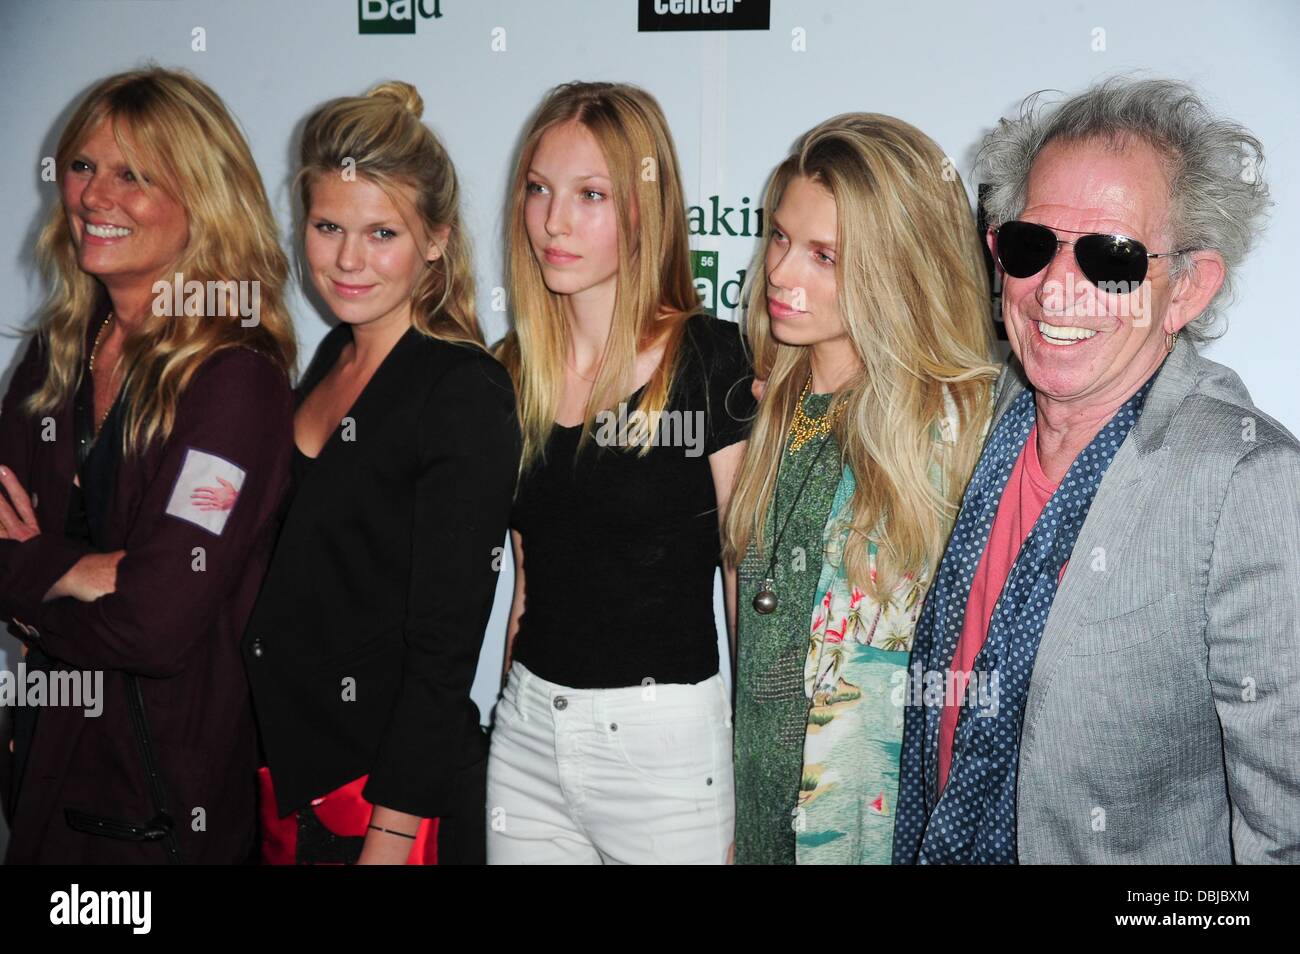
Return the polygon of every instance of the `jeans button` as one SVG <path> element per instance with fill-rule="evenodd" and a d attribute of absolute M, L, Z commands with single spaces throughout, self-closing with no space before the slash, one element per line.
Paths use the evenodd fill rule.
<path fill-rule="evenodd" d="M 567 706 L 567 699 L 562 696 L 557 696 L 553 701 L 554 708 L 557 710 L 564 710 Z"/>

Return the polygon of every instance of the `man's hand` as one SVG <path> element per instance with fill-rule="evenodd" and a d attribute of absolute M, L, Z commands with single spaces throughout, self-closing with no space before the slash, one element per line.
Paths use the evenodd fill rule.
<path fill-rule="evenodd" d="M 115 591 L 117 566 L 125 554 L 125 549 L 106 553 L 94 553 L 84 556 L 55 583 L 45 595 L 44 601 L 69 596 L 84 602 L 92 602 Z"/>

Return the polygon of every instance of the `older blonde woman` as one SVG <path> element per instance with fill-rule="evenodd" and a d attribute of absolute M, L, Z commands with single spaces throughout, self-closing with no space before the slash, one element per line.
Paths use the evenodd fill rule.
<path fill-rule="evenodd" d="M 53 293 L 5 398 L 0 433 L 0 613 L 13 620 L 30 652 L 27 665 L 58 671 L 102 671 L 102 714 L 92 719 L 67 704 L 17 712 L 10 863 L 241 862 L 253 848 L 256 739 L 238 642 L 269 557 L 279 505 L 288 483 L 292 409 L 289 375 L 296 357 L 291 325 L 281 299 L 287 268 L 261 181 L 242 135 L 215 92 L 186 73 L 154 68 L 109 77 L 87 93 L 66 124 L 55 152 L 62 199 L 41 234 L 38 251 L 53 280 Z"/>
<path fill-rule="evenodd" d="M 1300 861 L 1300 443 L 1257 408 L 1235 373 L 1196 352 L 1252 240 L 1266 202 L 1258 142 L 1239 125 L 1211 114 L 1189 87 L 1177 82 L 1112 80 L 1049 109 L 1031 101 L 1019 119 L 1003 121 L 984 146 L 982 178 L 991 184 L 989 242 L 1004 272 L 1003 313 L 1015 358 L 1004 373 L 994 423 L 918 626 L 906 720 L 895 861 L 982 863 L 1051 862 L 1219 863 Z"/>

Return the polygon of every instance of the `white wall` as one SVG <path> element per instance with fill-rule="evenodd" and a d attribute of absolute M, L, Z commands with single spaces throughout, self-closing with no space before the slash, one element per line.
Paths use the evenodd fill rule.
<path fill-rule="evenodd" d="M 285 229 L 289 226 L 293 134 L 314 106 L 333 96 L 359 93 L 381 78 L 398 78 L 417 84 L 426 102 L 425 118 L 443 137 L 463 178 L 466 218 L 477 244 L 481 317 L 490 341 L 505 333 L 505 315 L 490 309 L 491 290 L 502 284 L 502 210 L 511 157 L 524 120 L 550 85 L 572 79 L 621 80 L 642 85 L 659 98 L 673 127 L 691 205 L 756 208 L 766 176 L 798 134 L 828 116 L 851 109 L 890 113 L 916 124 L 940 142 L 967 177 L 979 137 L 1026 94 L 1043 87 L 1074 91 L 1101 75 L 1138 70 L 1189 80 L 1262 139 L 1276 207 L 1266 237 L 1244 269 L 1228 335 L 1205 352 L 1239 371 L 1261 408 L 1300 432 L 1295 362 L 1300 333 L 1287 291 L 1300 245 L 1300 155 L 1293 91 L 1300 88 L 1300 8 L 1288 2 L 1098 2 L 1063 5 L 1021 0 L 984 4 L 773 0 L 770 32 L 638 34 L 634 1 L 441 0 L 441 19 L 418 21 L 414 36 L 358 35 L 358 1 L 41 0 L 0 6 L 0 65 L 8 82 L 0 107 L 8 174 L 0 182 L 0 216 L 11 225 L 0 237 L 0 283 L 12 291 L 0 314 L 0 331 L 27 326 L 43 295 L 30 258 L 35 234 L 58 193 L 38 172 L 74 102 L 95 80 L 149 61 L 191 70 L 216 89 L 243 126 Z M 474 693 L 485 718 L 494 698 L 512 576 L 507 559 Z M 700 235 L 692 247 L 718 252 L 720 282 L 735 278 L 753 253 L 753 237 Z M 305 364 L 328 325 L 298 297 L 293 303 Z M 5 383 L 15 361 L 17 341 L 0 337 L 0 365 Z M 12 640 L 0 636 L 0 668 L 17 660 Z M 191 48 L 196 27 L 205 33 L 206 51 Z M 1101 29 L 1106 49 L 1094 50 Z"/>

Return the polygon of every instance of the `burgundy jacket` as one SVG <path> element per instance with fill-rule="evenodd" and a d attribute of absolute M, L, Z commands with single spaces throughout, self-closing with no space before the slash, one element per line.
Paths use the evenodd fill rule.
<path fill-rule="evenodd" d="M 27 416 L 18 405 L 44 378 L 41 340 L 35 338 L 16 371 L 0 412 L 0 458 L 34 497 L 42 534 L 24 542 L 0 540 L 0 616 L 15 621 L 15 634 L 68 667 L 103 671 L 102 714 L 89 718 L 81 707 L 42 707 L 17 803 L 9 807 L 12 831 L 6 863 L 162 863 L 168 854 L 160 841 L 135 842 L 82 833 L 68 826 L 64 810 L 144 823 L 154 815 L 154 801 L 127 703 L 126 673 L 137 674 L 158 766 L 184 862 L 239 863 L 252 854 L 255 828 L 256 740 L 249 692 L 238 648 L 277 534 L 277 514 L 289 482 L 293 405 L 289 379 L 268 358 L 248 348 L 226 349 L 205 360 L 182 395 L 170 439 L 120 461 L 102 538 L 104 551 L 126 550 L 117 570 L 116 591 L 90 604 L 67 597 L 42 603 L 43 594 L 88 550 L 63 536 L 75 466 L 72 407 L 53 413 L 55 440 L 42 440 L 42 423 Z M 213 512 L 195 507 L 191 495 L 197 486 L 221 486 L 221 479 L 238 489 L 231 508 Z M 99 330 L 99 313 L 87 331 Z"/>

